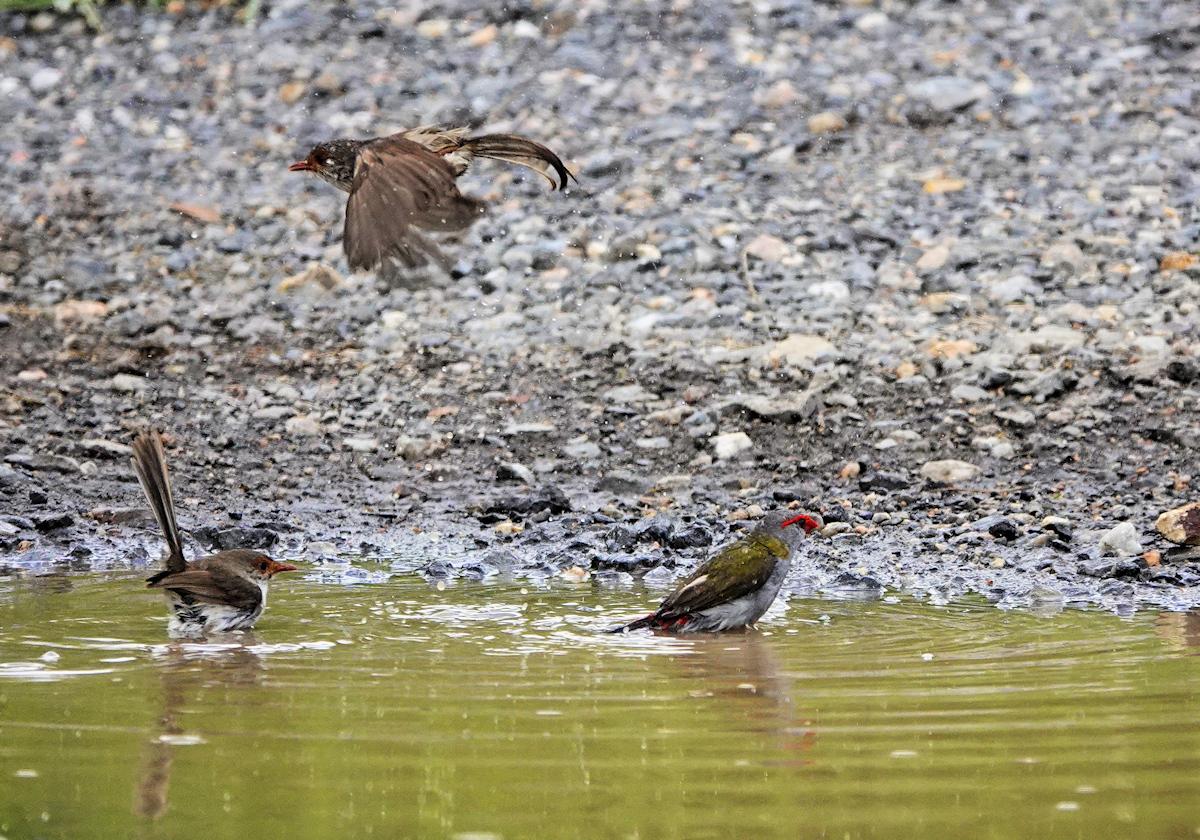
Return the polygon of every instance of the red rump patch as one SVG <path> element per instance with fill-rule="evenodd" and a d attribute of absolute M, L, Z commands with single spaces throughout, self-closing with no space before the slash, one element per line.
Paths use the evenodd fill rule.
<path fill-rule="evenodd" d="M 821 528 L 820 524 L 814 518 L 804 514 L 799 514 L 782 522 L 780 527 L 786 527 L 800 523 L 806 533 L 810 533 Z"/>

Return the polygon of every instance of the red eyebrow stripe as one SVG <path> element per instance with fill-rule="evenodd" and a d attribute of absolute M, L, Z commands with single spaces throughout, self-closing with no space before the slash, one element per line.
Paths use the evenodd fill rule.
<path fill-rule="evenodd" d="M 799 514 L 782 522 L 780 527 L 787 527 L 801 522 L 806 533 L 810 533 L 820 527 L 816 520 L 809 516 L 804 514 Z"/>

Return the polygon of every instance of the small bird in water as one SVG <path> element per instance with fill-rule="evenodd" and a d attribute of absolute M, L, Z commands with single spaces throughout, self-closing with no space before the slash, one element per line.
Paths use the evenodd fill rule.
<path fill-rule="evenodd" d="M 241 549 L 226 550 L 188 562 L 184 559 L 182 542 L 176 521 L 171 486 L 161 437 L 157 431 L 143 431 L 133 441 L 133 466 L 151 509 L 167 543 L 166 569 L 148 578 L 148 587 L 164 589 L 170 609 L 169 632 L 173 637 L 192 637 L 252 628 L 265 607 L 269 581 L 275 574 L 297 570 L 292 564 L 277 562 L 259 552 Z"/>
<path fill-rule="evenodd" d="M 554 189 L 564 190 L 572 177 L 558 156 L 541 144 L 516 135 L 496 134 L 467 137 L 467 129 L 424 126 L 385 137 L 362 140 L 336 139 L 316 145 L 305 159 L 291 164 L 288 170 L 311 172 L 348 194 L 342 243 L 351 270 L 371 270 L 392 262 L 411 269 L 433 261 L 448 271 L 449 262 L 427 232 L 455 232 L 467 229 L 483 212 L 485 203 L 460 193 L 456 181 L 476 157 L 500 160 L 528 167 L 545 177 Z"/>
<path fill-rule="evenodd" d="M 757 621 L 773 603 L 789 570 L 792 553 L 806 535 L 824 526 L 820 517 L 777 510 L 764 518 L 748 536 L 724 548 L 702 564 L 678 585 L 654 613 L 610 630 L 614 633 L 643 628 L 681 633 L 692 632 L 715 632 L 745 627 Z"/>

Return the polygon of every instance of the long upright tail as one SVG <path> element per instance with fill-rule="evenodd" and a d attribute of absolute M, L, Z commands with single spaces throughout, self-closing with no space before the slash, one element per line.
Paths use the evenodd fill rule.
<path fill-rule="evenodd" d="M 566 189 L 569 180 L 577 180 L 567 169 L 559 157 L 545 146 L 517 135 L 505 134 L 489 134 L 467 139 L 461 142 L 461 146 L 467 149 L 476 156 L 500 160 L 529 168 L 539 173 L 549 181 L 553 189 L 562 190 Z"/>
<path fill-rule="evenodd" d="M 183 571 L 187 568 L 183 553 L 183 548 L 175 516 L 170 480 L 161 438 L 156 430 L 147 430 L 138 434 L 132 445 L 133 454 L 132 463 L 144 493 L 168 546 L 167 572 Z"/>

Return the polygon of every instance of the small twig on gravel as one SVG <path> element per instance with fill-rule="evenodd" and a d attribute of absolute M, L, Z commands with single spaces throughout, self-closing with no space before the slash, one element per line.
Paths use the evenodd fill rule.
<path fill-rule="evenodd" d="M 761 299 L 754 283 L 749 273 L 748 258 L 747 252 L 743 249 L 741 253 L 741 266 L 740 271 L 742 278 L 746 285 L 751 299 L 756 302 L 760 301 Z"/>

